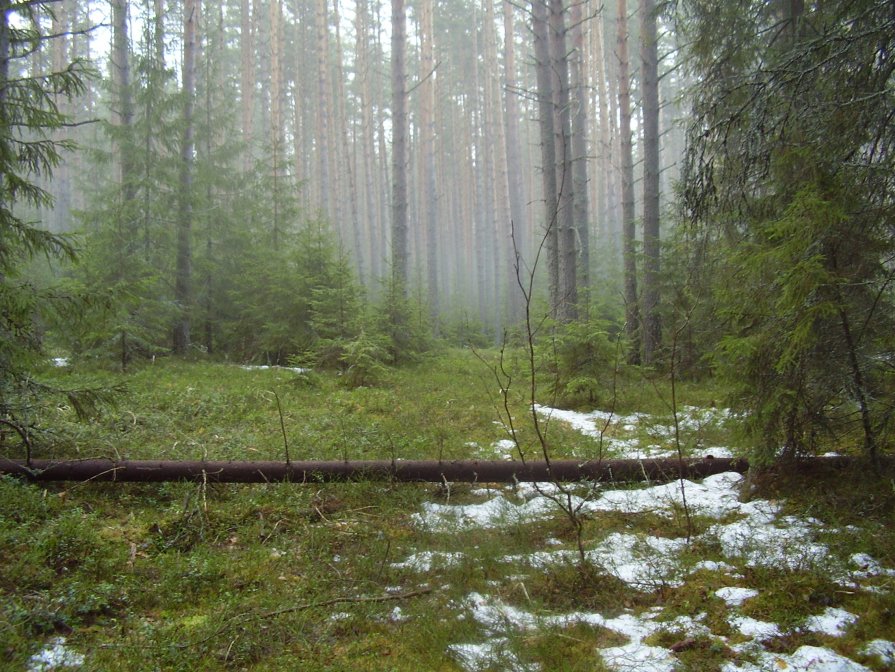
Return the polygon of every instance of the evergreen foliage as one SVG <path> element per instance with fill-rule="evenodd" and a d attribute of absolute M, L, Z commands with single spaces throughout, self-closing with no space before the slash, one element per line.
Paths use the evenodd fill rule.
<path fill-rule="evenodd" d="M 26 444 L 34 408 L 50 390 L 33 379 L 33 373 L 43 355 L 43 328 L 54 311 L 65 308 L 69 297 L 51 288 L 39 288 L 24 273 L 29 261 L 41 255 L 49 259 L 74 258 L 75 250 L 72 239 L 49 232 L 28 216 L 29 211 L 52 205 L 52 198 L 40 181 L 50 176 L 72 144 L 53 135 L 69 121 L 59 108 L 60 100 L 73 97 L 83 92 L 89 72 L 84 62 L 76 61 L 59 71 L 30 75 L 26 59 L 41 48 L 44 38 L 40 27 L 49 10 L 41 3 L 5 3 L 0 18 L 0 423 L 0 443 L 4 442 L 7 428 L 14 427 Z"/>
<path fill-rule="evenodd" d="M 825 432 L 833 433 L 852 426 L 866 455 L 874 460 L 886 445 L 892 406 L 891 371 L 893 300 L 891 285 L 895 213 L 891 119 L 895 111 L 892 77 L 895 66 L 895 17 L 888 2 L 869 0 L 805 6 L 755 2 L 744 8 L 694 0 L 685 4 L 689 13 L 682 27 L 693 40 L 693 67 L 701 82 L 694 87 L 695 120 L 689 131 L 689 152 L 683 187 L 684 217 L 704 262 L 712 269 L 715 306 L 727 332 L 716 348 L 719 369 L 736 390 L 734 401 L 748 413 L 747 426 L 760 459 L 774 460 L 781 445 L 786 455 L 809 455 L 819 449 Z"/>

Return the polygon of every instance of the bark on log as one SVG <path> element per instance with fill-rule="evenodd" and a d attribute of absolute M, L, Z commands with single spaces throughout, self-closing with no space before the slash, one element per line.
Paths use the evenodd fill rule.
<path fill-rule="evenodd" d="M 293 461 L 289 463 L 265 461 L 147 461 L 98 459 L 60 460 L 34 459 L 30 461 L 0 458 L 0 475 L 12 475 L 39 482 L 58 481 L 110 481 L 133 482 L 196 481 L 230 483 L 366 481 L 435 482 L 500 482 L 504 483 L 542 481 L 668 481 L 679 477 L 698 478 L 727 471 L 745 472 L 749 467 L 746 459 L 710 458 L 694 459 L 662 459 L 589 461 L 553 460 L 549 466 L 543 461 L 438 461 Z"/>

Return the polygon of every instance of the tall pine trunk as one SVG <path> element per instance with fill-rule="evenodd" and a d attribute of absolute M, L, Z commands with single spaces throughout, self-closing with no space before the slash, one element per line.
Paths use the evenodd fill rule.
<path fill-rule="evenodd" d="M 655 0 L 640 0 L 643 119 L 643 237 L 644 255 L 643 312 L 643 357 L 645 365 L 654 363 L 661 344 L 661 326 L 659 312 L 660 291 L 659 286 L 660 255 L 659 208 L 660 204 L 659 105 L 657 32 Z"/>
<path fill-rule="evenodd" d="M 560 286 L 559 235 L 558 212 L 558 191 L 556 177 L 556 149 L 554 139 L 554 130 L 553 87 L 551 69 L 551 56 L 547 9 L 545 2 L 541 0 L 532 0 L 532 23 L 536 66 L 538 119 L 540 132 L 541 164 L 545 217 L 543 233 L 548 260 L 549 301 L 550 313 L 557 318 L 561 299 Z"/>
<path fill-rule="evenodd" d="M 395 291 L 406 297 L 408 274 L 407 172 L 407 119 L 405 81 L 406 76 L 405 57 L 406 27 L 406 13 L 404 0 L 392 0 L 391 72 L 392 76 L 392 157 L 393 172 L 392 199 L 392 272 Z"/>
<path fill-rule="evenodd" d="M 174 327 L 173 342 L 175 354 L 184 355 L 190 347 L 190 331 L 192 304 L 192 256 L 191 243 L 193 214 L 192 209 L 192 193 L 194 150 L 194 132 L 193 107 L 195 92 L 196 29 L 198 0 L 185 0 L 183 11 L 184 27 L 182 76 L 183 110 L 183 133 L 181 143 L 178 207 L 175 297 L 178 313 Z"/>
<path fill-rule="evenodd" d="M 627 46 L 628 37 L 626 0 L 618 0 L 617 31 L 618 91 L 618 103 L 620 115 L 620 131 L 622 186 L 623 255 L 624 265 L 624 294 L 626 314 L 626 333 L 629 343 L 628 361 L 632 364 L 640 364 L 640 322 L 638 305 L 635 236 L 635 213 L 632 140 L 629 66 Z"/>

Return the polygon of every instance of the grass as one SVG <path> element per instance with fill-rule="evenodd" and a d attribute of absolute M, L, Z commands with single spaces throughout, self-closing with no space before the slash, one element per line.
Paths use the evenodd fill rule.
<path fill-rule="evenodd" d="M 806 642 L 824 643 L 880 671 L 878 664 L 860 657 L 861 644 L 875 637 L 895 639 L 892 577 L 874 580 L 890 593 L 844 592 L 817 572 L 742 571 L 742 580 L 708 569 L 690 574 L 684 585 L 640 593 L 598 568 L 559 564 L 544 570 L 502 561 L 505 556 L 552 548 L 575 549 L 574 533 L 560 512 L 546 521 L 438 535 L 422 529 L 411 520 L 425 501 L 473 503 L 484 499 L 476 487 L 363 483 L 313 485 L 51 484 L 40 487 L 0 478 L 0 669 L 25 669 L 31 654 L 59 634 L 97 670 L 281 670 L 459 670 L 456 657 L 446 656 L 450 644 L 481 641 L 486 635 L 462 605 L 473 590 L 540 615 L 593 609 L 607 616 L 660 609 L 659 621 L 702 612 L 714 633 L 735 635 L 726 619 L 730 611 L 713 592 L 727 584 L 757 588 L 760 596 L 744 604 L 739 613 L 790 624 L 833 605 L 863 615 L 860 623 L 834 642 L 803 633 L 774 643 L 787 652 Z M 126 383 L 129 393 L 88 423 L 78 423 L 68 407 L 46 409 L 40 421 L 53 434 L 36 449 L 36 456 L 117 456 L 135 458 L 282 459 L 283 445 L 274 391 L 280 397 L 292 459 L 456 458 L 489 456 L 491 443 L 507 436 L 496 421 L 500 392 L 483 363 L 467 352 L 449 351 L 389 374 L 377 387 L 348 389 L 338 377 L 324 372 L 304 376 L 283 370 L 249 371 L 225 363 L 160 361 L 129 374 L 91 373 L 108 385 Z M 772 472 L 755 479 L 756 496 L 784 500 L 787 514 L 816 516 L 829 527 L 827 540 L 838 557 L 867 552 L 886 566 L 895 566 L 894 491 L 889 482 L 835 474 L 808 482 Z M 604 629 L 579 624 L 512 633 L 505 644 L 518 660 L 549 670 L 603 670 L 595 649 L 624 643 L 623 637 Z M 589 548 L 616 531 L 678 537 L 687 531 L 683 516 L 607 514 L 588 517 L 583 530 Z M 712 670 L 735 656 L 715 641 L 697 638 L 675 653 L 684 670 Z M 659 386 L 637 380 L 618 397 L 618 412 L 667 410 Z M 463 559 L 422 573 L 394 566 L 415 552 L 460 552 Z M 555 457 L 593 449 L 593 444 L 556 421 L 549 428 Z M 711 541 L 696 541 L 681 560 L 721 559 Z M 689 385 L 679 393 L 686 403 L 705 406 L 718 392 Z M 672 628 L 653 635 L 658 646 L 679 643 L 681 635 Z M 524 396 L 512 394 L 510 407 L 518 420 L 529 412 Z M 697 535 L 714 522 L 697 516 L 692 519 Z M 523 445 L 534 446 L 529 425 L 521 420 Z M 46 374 L 65 381 L 81 373 L 51 370 Z M 725 428 L 713 428 L 710 440 L 724 444 Z M 854 524 L 846 535 L 832 532 Z"/>

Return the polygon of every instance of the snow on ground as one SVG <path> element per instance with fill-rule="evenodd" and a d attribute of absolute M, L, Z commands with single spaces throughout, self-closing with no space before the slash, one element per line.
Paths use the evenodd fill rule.
<path fill-rule="evenodd" d="M 548 407 L 535 404 L 535 410 L 548 421 L 557 420 L 565 423 L 581 433 L 600 441 L 602 448 L 618 458 L 639 459 L 672 457 L 678 455 L 674 446 L 675 429 L 673 424 L 661 424 L 648 415 L 641 413 L 621 415 L 599 410 L 586 413 Z M 683 406 L 678 410 L 678 428 L 688 456 L 695 457 L 713 456 L 720 458 L 733 456 L 729 449 L 717 446 L 709 447 L 687 445 L 689 437 L 707 427 L 721 425 L 731 417 L 730 409 L 702 408 Z M 645 435 L 651 440 L 645 444 L 640 438 Z"/>
<path fill-rule="evenodd" d="M 310 372 L 310 368 L 292 367 L 261 365 L 240 365 L 240 369 L 252 371 L 271 370 L 290 371 L 299 374 L 305 374 Z"/>
<path fill-rule="evenodd" d="M 84 656 L 66 647 L 64 637 L 58 637 L 51 640 L 45 648 L 31 657 L 27 668 L 28 672 L 42 672 L 69 667 L 73 668 L 80 667 L 84 664 Z"/>
<path fill-rule="evenodd" d="M 639 488 L 591 487 L 566 497 L 554 484 L 519 484 L 514 488 L 476 489 L 473 494 L 485 499 L 481 503 L 452 505 L 427 502 L 413 520 L 417 527 L 440 534 L 539 522 L 561 515 L 555 500 L 566 501 L 586 515 L 613 512 L 671 517 L 681 514 L 683 489 L 690 512 L 718 520 L 696 539 L 719 549 L 725 560 L 682 561 L 687 540 L 615 531 L 585 551 L 587 560 L 641 592 L 684 584 L 688 575 L 700 570 L 722 573 L 732 580 L 741 579 L 740 567 L 771 566 L 797 570 L 820 567 L 849 589 L 861 589 L 861 582 L 875 576 L 895 576 L 895 569 L 884 568 L 868 554 L 856 554 L 843 563 L 818 538 L 823 526 L 816 519 L 782 516 L 780 504 L 769 501 L 740 502 L 739 497 L 743 476 L 732 472 L 710 476 L 699 482 L 685 480 Z M 450 644 L 448 654 L 466 670 L 500 669 L 530 672 L 539 668 L 521 662 L 513 651 L 513 634 L 580 623 L 607 628 L 629 639 L 625 644 L 595 650 L 610 669 L 618 671 L 673 672 L 678 662 L 670 649 L 644 643 L 649 636 L 661 631 L 692 637 L 706 637 L 728 647 L 728 638 L 712 633 L 703 622 L 705 614 L 664 623 L 657 619 L 661 607 L 639 614 L 629 611 L 611 619 L 597 613 L 537 614 L 506 604 L 499 599 L 472 592 L 461 607 L 480 626 L 485 642 Z M 743 643 L 729 645 L 736 651 L 749 653 L 750 662 L 727 662 L 722 672 L 763 672 L 782 669 L 797 672 L 855 672 L 869 669 L 824 647 L 802 646 L 790 655 L 765 652 L 762 642 L 788 634 L 780 625 L 737 613 L 741 605 L 760 594 L 753 588 L 728 586 L 714 592 L 731 610 L 726 620 Z M 599 411 L 585 414 L 537 406 L 539 414 L 568 423 L 586 435 L 598 437 L 611 423 L 624 432 L 647 426 L 650 440 L 669 437 L 669 428 L 652 422 L 645 414 L 619 416 Z M 577 561 L 577 553 L 549 539 L 542 550 L 499 558 L 504 564 L 536 570 Z M 807 618 L 796 630 L 840 638 L 860 617 L 841 609 L 829 608 Z M 420 573 L 461 563 L 464 553 L 419 552 L 392 566 Z M 689 431 L 730 417 L 727 410 L 684 408 L 678 424 Z M 895 644 L 884 640 L 869 641 L 862 653 L 885 664 L 895 663 Z M 612 448 L 626 457 L 642 456 L 638 439 L 613 439 Z M 509 459 L 514 448 L 510 440 L 491 445 Z M 711 448 L 710 453 L 719 457 L 730 452 Z"/>

